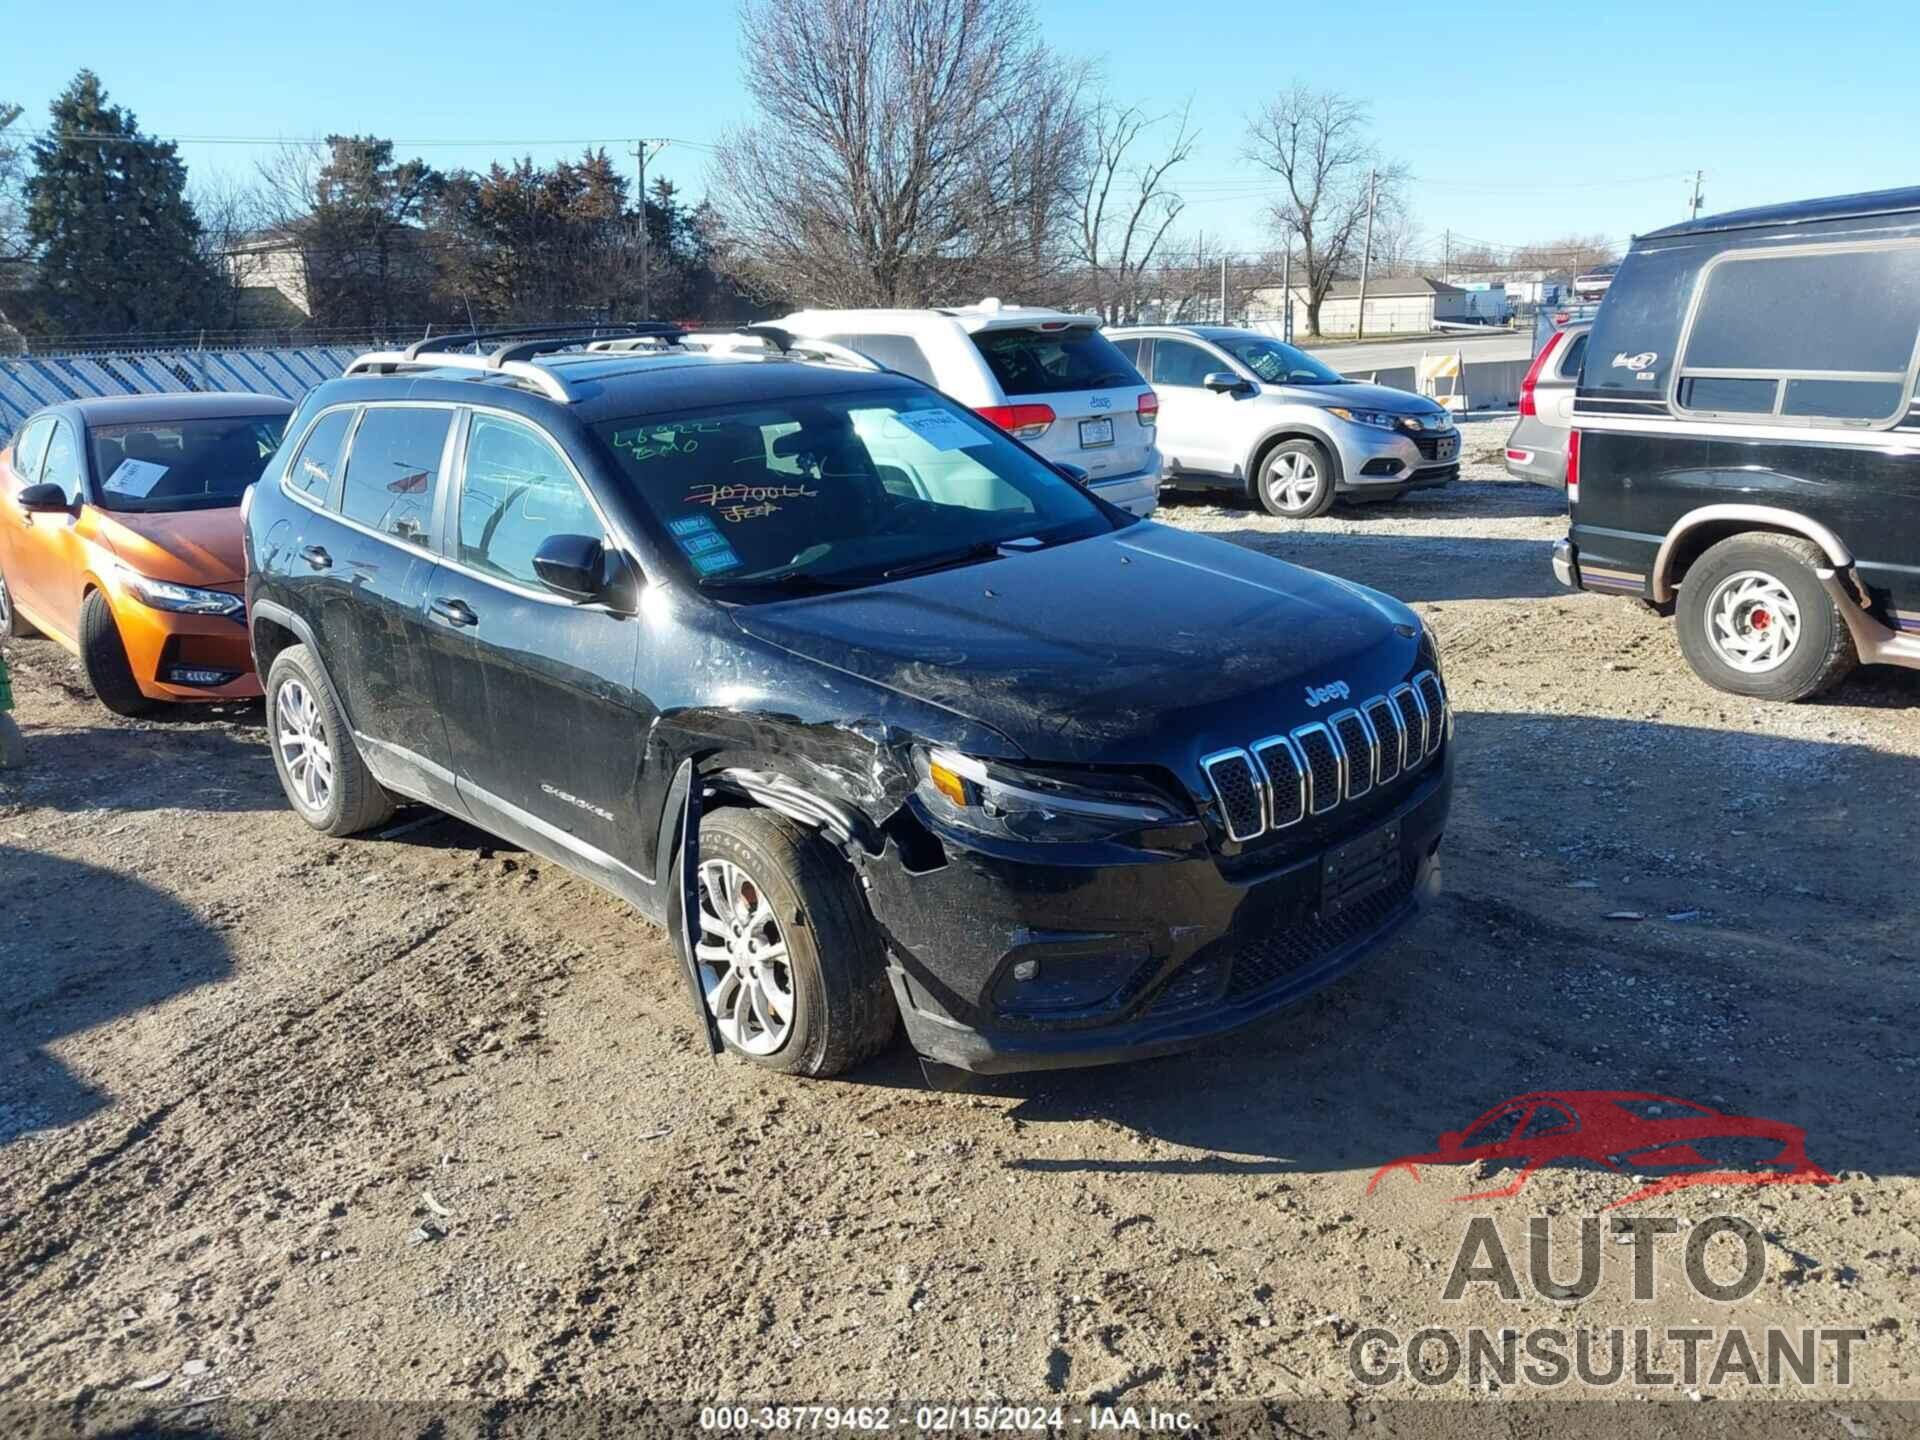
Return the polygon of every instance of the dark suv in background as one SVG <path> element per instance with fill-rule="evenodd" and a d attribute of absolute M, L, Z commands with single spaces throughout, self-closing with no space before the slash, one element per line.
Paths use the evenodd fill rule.
<path fill-rule="evenodd" d="M 782 1071 L 828 1075 L 879 1049 L 901 1018 L 923 1057 L 974 1070 L 1034 1068 L 1172 1051 L 1256 1018 L 1337 975 L 1410 914 L 1433 883 L 1450 796 L 1451 722 L 1432 639 L 1399 602 L 1220 541 L 1169 530 L 1119 511 L 953 400 L 849 352 L 763 329 L 779 344 L 759 354 L 692 354 L 662 329 L 653 352 L 562 353 L 570 337 L 463 336 L 363 358 L 306 398 L 247 510 L 249 611 L 276 764 L 294 809 L 317 830 L 344 835 L 380 823 L 402 797 L 441 807 L 595 880 L 673 930 L 711 1041 Z M 485 356 L 436 348 L 506 341 Z"/>
<path fill-rule="evenodd" d="M 1747 210 L 1681 224 L 1639 238 L 1617 270 L 1593 326 L 1578 383 L 1566 469 L 1571 527 L 1552 562 L 1563 584 L 1636 596 L 1675 616 L 1681 649 L 1700 678 L 1722 690 L 1766 699 L 1799 700 L 1827 690 L 1861 661 L 1920 668 L 1920 411 L 1914 392 L 1920 365 L 1920 187 Z"/>

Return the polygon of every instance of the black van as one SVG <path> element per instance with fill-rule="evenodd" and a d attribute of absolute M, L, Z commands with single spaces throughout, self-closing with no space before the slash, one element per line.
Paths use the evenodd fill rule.
<path fill-rule="evenodd" d="M 1636 239 L 1598 311 L 1576 397 L 1568 467 L 1569 537 L 1555 546 L 1554 569 L 1563 585 L 1638 596 L 1678 621 L 1681 650 L 1700 677 L 1723 691 L 1780 701 L 1820 694 L 1861 662 L 1920 667 L 1920 412 L 1914 394 L 1920 342 L 1920 186 L 1741 211 L 1673 226 Z"/>

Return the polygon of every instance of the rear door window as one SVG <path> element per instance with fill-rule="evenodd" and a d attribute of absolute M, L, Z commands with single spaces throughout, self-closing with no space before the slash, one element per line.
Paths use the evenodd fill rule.
<path fill-rule="evenodd" d="M 328 412 L 314 425 L 286 477 L 287 485 L 324 505 L 330 499 L 338 469 L 338 461 L 355 412 L 352 408 Z"/>
<path fill-rule="evenodd" d="M 427 543 L 434 492 L 452 412 L 448 408 L 412 406 L 369 406 L 354 436 L 346 464 L 340 509 L 346 517 L 393 538 L 424 547 Z"/>
<path fill-rule="evenodd" d="M 1886 425 L 1905 411 L 1920 333 L 1920 242 L 1896 242 L 1878 246 L 1847 245 L 1774 251 L 1733 251 L 1706 266 L 1682 350 L 1675 398 L 1685 411 L 1768 416 L 1777 423 L 1805 424 L 1822 419 Z"/>
<path fill-rule="evenodd" d="M 890 334 L 861 333 L 826 336 L 828 340 L 857 350 L 883 365 L 931 385 L 936 385 L 933 368 L 921 346 L 910 337 Z"/>
<path fill-rule="evenodd" d="M 1144 384 L 1131 362 L 1106 337 L 1089 326 L 1074 326 L 1056 330 L 1024 329 L 999 329 L 977 332 L 971 337 L 1004 395 L 1011 397 L 1103 389 Z"/>

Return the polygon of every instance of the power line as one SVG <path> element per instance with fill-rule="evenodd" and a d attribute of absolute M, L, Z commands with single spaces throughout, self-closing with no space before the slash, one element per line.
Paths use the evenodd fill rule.
<path fill-rule="evenodd" d="M 148 146 L 172 144 L 216 145 L 276 145 L 322 148 L 330 144 L 327 138 L 300 138 L 281 136 L 188 135 L 161 136 L 157 135 L 129 136 L 107 133 L 40 130 L 25 130 L 12 133 L 33 140 Z M 399 148 L 496 148 L 629 145 L 637 142 L 637 136 L 609 136 L 567 139 L 409 139 L 375 136 Z M 715 144 L 672 137 L 670 143 L 697 151 L 715 151 Z M 649 137 L 647 143 L 657 145 L 663 143 L 659 137 Z"/>

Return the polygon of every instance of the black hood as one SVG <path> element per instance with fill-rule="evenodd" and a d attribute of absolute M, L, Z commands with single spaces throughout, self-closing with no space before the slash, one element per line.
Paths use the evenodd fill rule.
<path fill-rule="evenodd" d="M 1033 759 L 1165 765 L 1191 774 L 1201 754 L 1263 737 L 1326 714 L 1308 704 L 1307 688 L 1347 684 L 1355 701 L 1386 690 L 1416 669 L 1418 620 L 1393 599 L 1221 540 L 1144 522 L 1111 535 L 839 594 L 740 608 L 734 621 L 751 636 L 991 726 Z"/>

